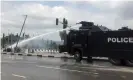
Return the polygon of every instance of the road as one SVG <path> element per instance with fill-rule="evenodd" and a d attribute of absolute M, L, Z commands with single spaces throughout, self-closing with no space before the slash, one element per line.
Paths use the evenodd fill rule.
<path fill-rule="evenodd" d="M 70 59 L 52 58 L 43 57 L 43 58 L 38 57 L 34 56 L 26 56 L 10 55 L 2 54 L 1 57 L 1 79 L 4 80 L 132 80 L 133 78 L 133 68 L 129 67 L 122 67 L 114 66 L 107 62 L 99 62 L 97 61 L 92 64 L 91 63 L 87 63 L 84 61 L 83 61 L 80 63 L 76 63 L 74 60 Z"/>

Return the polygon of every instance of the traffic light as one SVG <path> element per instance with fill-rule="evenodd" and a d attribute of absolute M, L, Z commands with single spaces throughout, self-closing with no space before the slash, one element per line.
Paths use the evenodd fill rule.
<path fill-rule="evenodd" d="M 58 25 L 59 21 L 57 17 L 56 20 L 56 25 Z"/>
<path fill-rule="evenodd" d="M 64 17 L 63 20 L 63 24 L 62 22 L 63 26 L 63 29 L 67 28 L 68 24 L 68 22 Z M 56 19 L 56 25 L 60 24 L 59 23 L 59 19 L 57 17 Z"/>
<path fill-rule="evenodd" d="M 63 24 L 65 24 L 65 20 L 67 19 L 63 18 Z"/>
<path fill-rule="evenodd" d="M 68 22 L 64 17 L 63 19 L 63 29 L 64 29 L 68 26 Z"/>
<path fill-rule="evenodd" d="M 66 19 L 65 23 L 68 27 L 68 21 Z"/>

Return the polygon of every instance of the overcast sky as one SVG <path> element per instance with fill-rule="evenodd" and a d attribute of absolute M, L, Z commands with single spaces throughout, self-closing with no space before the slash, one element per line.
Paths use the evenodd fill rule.
<path fill-rule="evenodd" d="M 23 14 L 24 15 L 28 15 L 24 30 L 25 32 L 31 35 L 37 35 L 53 31 L 55 31 L 62 28 L 61 25 L 57 26 L 55 24 L 55 18 L 58 17 L 62 20 L 63 17 L 67 18 L 70 25 L 74 24 L 79 21 L 84 20 L 89 21 L 93 21 L 95 25 L 96 24 L 102 25 L 107 27 L 111 29 L 117 29 L 122 27 L 123 26 L 128 26 L 133 29 L 133 1 L 119 1 L 115 0 L 105 1 L 96 1 L 90 0 L 92 1 L 76 1 L 78 2 L 72 1 L 49 1 L 51 2 L 41 1 L 37 2 L 37 1 L 18 1 L 7 2 L 9 1 L 3 2 L 1 4 L 2 11 L 1 14 L 2 19 L 1 32 L 3 33 L 7 33 L 8 31 L 12 33 L 16 33 L 20 32 L 20 29 L 22 25 L 24 18 Z M 52 38 L 57 38 L 54 36 L 52 36 Z"/>

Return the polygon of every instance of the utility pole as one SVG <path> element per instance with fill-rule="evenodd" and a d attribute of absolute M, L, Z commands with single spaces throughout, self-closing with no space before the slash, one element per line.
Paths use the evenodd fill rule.
<path fill-rule="evenodd" d="M 63 29 L 66 29 L 68 27 L 70 28 L 72 26 L 68 26 L 68 21 L 67 19 L 63 18 L 63 22 L 60 22 L 58 18 L 56 18 L 56 25 L 60 24 L 59 23 L 63 24 Z M 66 30 L 63 30 L 63 31 L 59 33 L 61 38 L 62 41 L 63 39 L 65 46 L 67 42 L 65 41 L 67 41 L 66 36 Z"/>
<path fill-rule="evenodd" d="M 10 43 L 11 47 L 11 53 L 13 51 L 12 46 L 12 36 L 13 36 L 11 32 L 10 40 L 11 39 Z"/>
<path fill-rule="evenodd" d="M 2 45 L 4 49 L 5 47 L 5 42 L 6 44 L 5 35 L 3 32 L 3 40 Z"/>
<path fill-rule="evenodd" d="M 17 49 L 17 46 L 20 39 L 21 34 L 25 24 L 27 17 L 27 15 L 24 15 L 25 17 L 21 30 L 18 38 L 17 43 L 15 48 Z"/>
<path fill-rule="evenodd" d="M 10 45 L 10 40 L 9 42 L 10 38 L 9 33 L 9 28 L 8 30 L 8 45 Z"/>
<path fill-rule="evenodd" d="M 10 33 L 10 46 L 12 43 L 12 33 Z"/>
<path fill-rule="evenodd" d="M 52 45 L 53 47 L 52 43 L 52 39 L 50 42 L 51 53 L 52 55 Z"/>

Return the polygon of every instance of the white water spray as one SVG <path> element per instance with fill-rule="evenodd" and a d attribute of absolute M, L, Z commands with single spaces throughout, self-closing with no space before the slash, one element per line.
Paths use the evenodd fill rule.
<path fill-rule="evenodd" d="M 51 34 L 57 32 L 59 32 L 65 30 L 69 30 L 70 28 L 65 28 L 67 29 L 63 29 L 52 32 L 47 33 L 39 35 L 40 36 L 37 36 L 23 40 L 18 43 L 18 46 L 20 46 L 20 44 L 23 44 L 31 40 L 33 40 L 40 37 Z M 73 28 L 79 27 L 81 25 L 79 24 L 74 26 L 70 27 Z M 16 45 L 16 43 L 12 44 L 14 45 L 8 46 L 14 48 Z"/>

